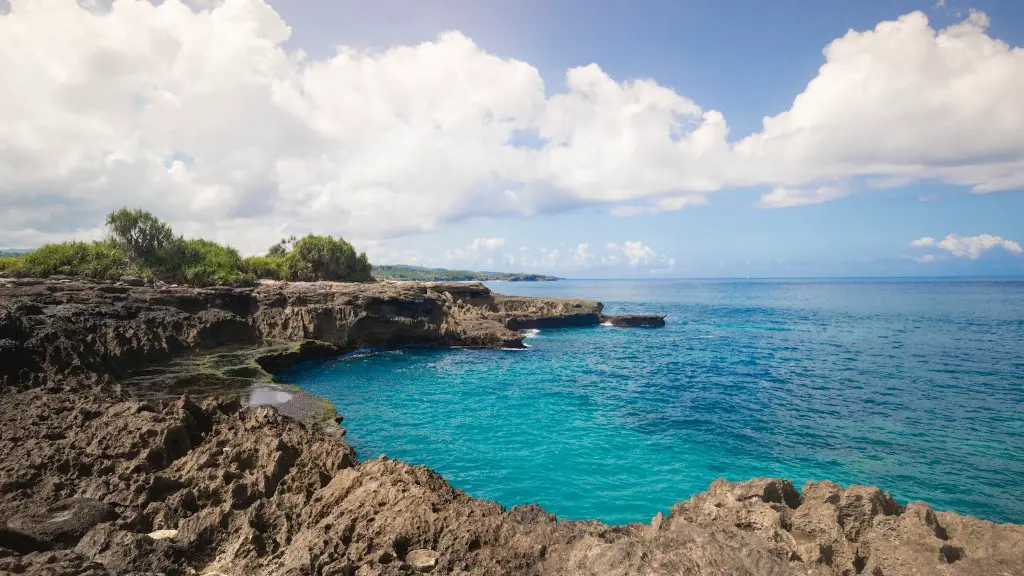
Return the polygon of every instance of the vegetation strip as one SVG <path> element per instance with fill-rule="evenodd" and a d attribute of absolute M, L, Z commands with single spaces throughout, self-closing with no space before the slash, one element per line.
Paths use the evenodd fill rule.
<path fill-rule="evenodd" d="M 293 236 L 270 247 L 267 255 L 243 258 L 236 249 L 205 239 L 189 239 L 175 235 L 170 226 L 144 210 L 123 208 L 109 213 L 105 221 L 110 235 L 102 240 L 90 242 L 74 241 L 45 245 L 36 250 L 22 254 L 6 253 L 0 256 L 0 272 L 16 277 L 49 277 L 57 275 L 84 277 L 101 280 L 117 280 L 128 277 L 201 287 L 217 285 L 250 286 L 258 279 L 301 281 L 321 280 L 363 282 L 372 280 L 372 268 L 364 252 L 358 253 L 344 238 L 309 234 L 298 239 Z"/>

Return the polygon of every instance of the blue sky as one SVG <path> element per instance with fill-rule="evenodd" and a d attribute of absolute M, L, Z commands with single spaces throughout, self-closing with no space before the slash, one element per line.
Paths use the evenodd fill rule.
<path fill-rule="evenodd" d="M 460 30 L 489 52 L 530 62 L 538 67 L 549 87 L 560 87 L 566 69 L 595 62 L 615 78 L 652 78 L 673 87 L 699 103 L 724 111 L 737 135 L 758 131 L 763 117 L 785 110 L 824 62 L 821 49 L 850 29 L 865 30 L 913 11 L 925 11 L 935 28 L 959 21 L 971 10 L 980 10 L 991 16 L 990 34 L 1015 46 L 1024 45 L 1024 3 L 1008 0 L 980 0 L 972 3 L 949 0 L 941 7 L 933 0 L 866 0 L 854 2 L 817 2 L 809 0 L 662 0 L 641 2 L 600 0 L 518 1 L 473 0 L 430 2 L 411 0 L 386 0 L 378 2 L 277 0 L 270 2 L 294 30 L 290 44 L 322 57 L 332 55 L 337 44 L 355 45 L 373 49 L 429 41 L 445 30 Z"/>
<path fill-rule="evenodd" d="M 959 22 L 971 10 L 983 10 L 991 19 L 989 34 L 1017 47 L 1024 44 L 1024 3 L 1011 1 L 936 2 L 873 0 L 860 2 L 758 1 L 752 0 L 627 2 L 623 1 L 501 2 L 335 2 L 313 7 L 308 3 L 280 0 L 274 5 L 296 31 L 292 42 L 313 54 L 330 54 L 338 41 L 373 48 L 430 41 L 443 30 L 460 30 L 489 52 L 528 61 L 539 69 L 549 88 L 562 84 L 565 69 L 594 62 L 615 78 L 651 78 L 725 114 L 734 135 L 758 132 L 763 117 L 786 109 L 823 63 L 822 48 L 851 29 L 864 30 L 913 11 L 924 10 L 935 28 Z M 953 258 L 944 262 L 918 263 L 906 258 L 921 255 L 907 246 L 911 240 L 928 236 L 991 234 L 1024 241 L 1024 195 L 1012 192 L 971 196 L 963 187 L 921 182 L 895 190 L 874 191 L 823 204 L 768 211 L 751 208 L 765 187 L 732 191 L 716 197 L 705 207 L 621 219 L 592 209 L 535 218 L 477 219 L 436 233 L 416 235 L 394 243 L 411 251 L 426 245 L 459 246 L 479 237 L 498 236 L 515 246 L 573 248 L 581 241 L 597 246 L 629 237 L 676 256 L 679 276 L 1024 274 L 1024 260 L 993 252 L 973 261 Z M 645 275 L 648 271 L 617 267 L 610 270 L 573 270 L 574 275 Z M 439 256 L 433 264 L 448 265 Z"/>
<path fill-rule="evenodd" d="M 69 122 L 53 129 L 53 142 L 0 130 L 0 166 L 14 169 L 32 153 L 62 161 L 37 175 L 18 170 L 18 192 L 0 190 L 0 208 L 7 207 L 0 244 L 18 246 L 67 237 L 89 238 L 103 231 L 76 222 L 132 200 L 144 203 L 188 234 L 213 236 L 255 253 L 282 234 L 310 232 L 344 234 L 379 262 L 544 272 L 573 277 L 1024 275 L 1024 129 L 1024 3 L 1013 1 L 776 1 L 388 1 L 238 0 L 191 4 L 192 13 L 136 7 L 134 0 L 120 0 L 113 5 L 68 14 L 67 26 L 156 30 L 112 48 L 83 36 L 28 51 L 49 66 L 30 69 L 0 60 L 0 68 L 51 91 L 68 80 L 43 75 L 88 55 L 120 51 L 121 65 L 86 66 L 86 81 L 113 87 L 109 101 L 130 93 L 134 106 L 118 110 L 93 102 L 41 101 L 29 91 L 6 107 L 13 119 L 37 113 Z M 32 17 L 24 0 L 0 20 L 0 31 L 42 37 L 56 24 Z M 103 136 L 89 140 L 104 154 L 70 150 L 69 138 L 94 129 Z M 706 128 L 715 134 L 693 148 L 672 146 Z M 143 63 L 142 52 L 159 53 L 167 46 L 167 58 Z M 209 95 L 238 106 L 220 109 Z M 338 67 L 338 50 L 352 56 Z M 851 28 L 864 36 L 843 38 Z"/>

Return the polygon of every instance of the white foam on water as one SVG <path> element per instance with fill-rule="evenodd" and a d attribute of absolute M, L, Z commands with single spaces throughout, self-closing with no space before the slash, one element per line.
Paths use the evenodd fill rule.
<path fill-rule="evenodd" d="M 602 326 L 611 327 L 615 325 L 612 322 L 608 321 L 605 322 L 600 325 Z"/>
<path fill-rule="evenodd" d="M 336 357 L 340 359 L 352 359 L 361 358 L 391 353 L 392 351 L 374 348 L 361 348 Z"/>
<path fill-rule="evenodd" d="M 540 333 L 540 329 L 528 329 L 524 331 L 524 338 L 531 338 L 535 337 Z"/>

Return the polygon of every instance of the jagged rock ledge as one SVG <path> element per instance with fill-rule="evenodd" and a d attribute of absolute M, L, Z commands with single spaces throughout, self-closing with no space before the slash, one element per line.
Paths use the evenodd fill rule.
<path fill-rule="evenodd" d="M 254 288 L 223 288 L 147 287 L 76 280 L 0 279 L 0 365 L 5 366 L 0 384 L 22 388 L 57 379 L 75 385 L 90 385 L 103 377 L 118 378 L 187 353 L 215 349 L 265 347 L 314 341 L 319 345 L 279 356 L 270 371 L 282 370 L 288 362 L 365 348 L 391 348 L 401 346 L 461 346 L 503 348 L 523 347 L 522 329 L 596 324 L 616 318 L 603 315 L 601 303 L 583 300 L 502 296 L 477 283 L 435 283 L 385 282 L 369 284 L 264 282 Z"/>
<path fill-rule="evenodd" d="M 626 327 L 664 327 L 666 315 L 654 315 L 626 314 L 628 315 L 610 316 L 601 316 L 600 323 L 607 325 Z"/>
<path fill-rule="evenodd" d="M 748 574 L 781 575 L 1024 574 L 1024 526 L 988 522 L 932 509 L 918 502 L 904 506 L 879 489 L 810 482 L 799 493 L 787 480 L 720 481 L 648 523 L 614 527 L 594 522 L 559 521 L 534 505 L 509 509 L 464 495 L 428 469 L 386 459 L 359 463 L 331 417 L 300 423 L 266 406 L 254 407 L 229 394 L 192 399 L 171 394 L 229 384 L 268 384 L 269 374 L 302 359 L 369 346 L 384 347 L 402 344 L 504 346 L 520 340 L 515 330 L 553 316 L 570 325 L 602 312 L 596 302 L 508 299 L 473 285 L 262 285 L 254 289 L 160 289 L 68 281 L 0 282 L 0 574 L 120 574 L 131 573 L 256 575 L 481 574 Z"/>

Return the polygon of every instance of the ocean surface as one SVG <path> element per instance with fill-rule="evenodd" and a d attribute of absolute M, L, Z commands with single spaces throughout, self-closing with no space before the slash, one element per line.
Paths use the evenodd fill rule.
<path fill-rule="evenodd" d="M 330 399 L 344 416 L 349 440 L 362 460 L 384 455 L 433 468 L 465 492 L 510 506 L 534 501 L 562 518 L 597 519 L 614 524 L 642 521 L 705 488 L 715 478 L 787 477 L 799 486 L 811 479 L 883 486 L 901 501 L 924 500 L 936 507 L 995 521 L 1024 522 L 1024 281 L 890 280 L 775 280 L 753 281 L 650 280 L 491 284 L 496 291 L 508 294 L 590 298 L 604 302 L 608 313 L 665 313 L 668 325 L 658 329 L 598 327 L 542 330 L 528 338 L 529 350 L 410 350 L 357 355 L 297 367 L 282 379 Z"/>

